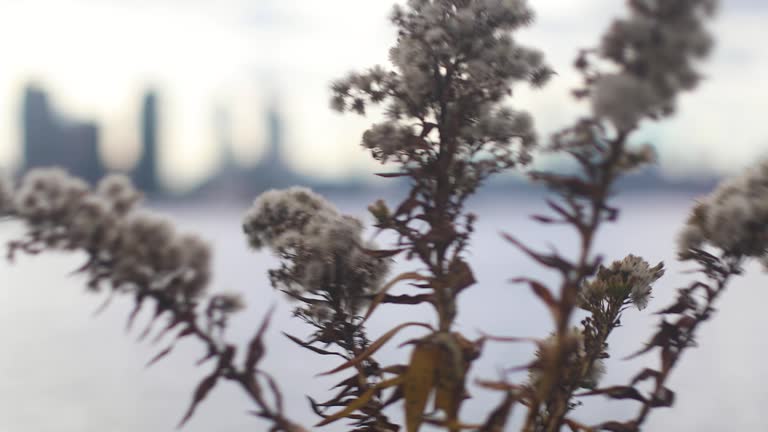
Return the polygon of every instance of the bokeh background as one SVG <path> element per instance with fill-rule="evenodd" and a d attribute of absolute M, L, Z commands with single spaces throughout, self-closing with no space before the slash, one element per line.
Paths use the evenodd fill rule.
<path fill-rule="evenodd" d="M 365 218 L 365 207 L 380 197 L 394 203 L 404 195 L 403 185 L 372 176 L 382 169 L 358 146 L 363 130 L 378 117 L 375 111 L 368 118 L 333 113 L 328 106 L 328 83 L 352 70 L 385 63 L 396 34 L 386 19 L 392 2 L 367 0 L 131 0 L 0 0 L 0 167 L 11 176 L 35 166 L 57 164 L 93 181 L 109 171 L 126 171 L 148 195 L 149 203 L 212 241 L 216 251 L 214 289 L 245 291 L 250 307 L 233 322 L 232 339 L 247 341 L 269 305 L 278 304 L 265 365 L 282 382 L 289 414 L 308 425 L 314 421 L 303 395 L 322 396 L 333 380 L 312 377 L 334 363 L 294 346 L 279 333 L 306 334 L 308 329 L 290 319 L 291 306 L 269 287 L 265 271 L 276 263 L 268 254 L 249 251 L 240 230 L 240 218 L 256 194 L 270 188 L 301 184 L 318 189 L 348 213 Z M 104 298 L 82 294 L 82 280 L 66 274 L 80 264 L 82 256 L 60 255 L 26 258 L 0 268 L 0 345 L 0 431 L 170 431 L 177 425 L 196 383 L 208 369 L 192 367 L 200 348 L 188 342 L 160 364 L 144 370 L 144 363 L 164 346 L 134 342 L 142 327 L 126 334 L 123 323 L 131 305 L 118 300 L 97 318 L 92 315 Z M 674 258 L 674 238 L 692 203 L 721 177 L 735 175 L 768 152 L 768 129 L 763 118 L 768 109 L 767 3 L 762 0 L 725 0 L 713 29 L 717 43 L 711 58 L 701 67 L 707 77 L 698 90 L 681 98 L 677 115 L 660 123 L 644 124 L 635 141 L 652 143 L 659 155 L 659 165 L 625 181 L 618 201 L 623 209 L 621 222 L 604 230 L 598 243 L 609 260 L 639 253 L 651 262 L 666 261 L 669 271 L 657 285 L 650 308 L 642 312 L 630 311 L 610 342 L 615 353 L 605 383 L 619 384 L 654 357 L 627 362 L 620 359 L 640 347 L 657 319 L 650 313 L 672 298 L 673 289 L 692 278 Z M 765 430 L 768 424 L 761 410 L 768 400 L 764 308 L 766 278 L 756 266 L 733 285 L 715 319 L 700 333 L 701 348 L 688 352 L 672 383 L 679 396 L 675 408 L 653 414 L 648 430 Z M 544 210 L 543 193 L 511 175 L 498 179 L 469 205 L 481 220 L 470 258 L 480 282 L 462 296 L 460 330 L 471 336 L 481 330 L 505 335 L 544 336 L 550 329 L 545 312 L 527 290 L 507 284 L 509 278 L 524 275 L 553 280 L 501 239 L 498 231 L 511 231 L 536 246 L 556 245 L 567 252 L 576 240 L 567 231 L 537 226 L 527 215 Z M 570 67 L 577 49 L 594 46 L 612 18 L 623 13 L 623 2 L 612 0 L 536 0 L 537 22 L 517 38 L 545 52 L 557 75 L 542 91 L 516 87 L 510 105 L 531 111 L 544 138 L 584 113 L 586 108 L 567 96 L 579 79 Z M 198 411 L 185 430 L 258 431 L 265 425 L 247 414 L 248 402 L 235 386 L 220 385 Z M 530 346 L 491 346 L 472 377 L 497 377 L 501 368 L 525 363 L 531 356 Z M 633 405 L 588 400 L 575 417 L 591 422 L 632 414 Z M 476 388 L 464 413 L 468 421 L 477 421 L 498 397 Z M 371 323 L 371 336 L 379 335 L 404 315 L 397 305 L 381 309 Z M 408 352 L 390 347 L 382 352 L 383 363 L 403 362 Z M 2 240 L 18 235 L 21 227 L 8 222 L 0 226 Z M 430 320 L 430 310 L 417 308 L 407 313 Z M 402 262 L 397 269 L 413 270 L 413 263 Z"/>

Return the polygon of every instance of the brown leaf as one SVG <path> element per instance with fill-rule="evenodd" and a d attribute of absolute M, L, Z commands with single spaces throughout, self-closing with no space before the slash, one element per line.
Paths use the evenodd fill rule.
<path fill-rule="evenodd" d="M 410 305 L 418 304 L 426 302 L 433 302 L 433 294 L 406 295 L 398 295 L 396 296 L 387 294 L 380 303 Z"/>
<path fill-rule="evenodd" d="M 403 399 L 403 393 L 402 386 L 399 386 L 390 396 L 390 397 L 383 401 L 381 407 L 382 409 L 402 399 Z"/>
<path fill-rule="evenodd" d="M 476 380 L 475 382 L 478 386 L 489 389 L 502 391 L 509 392 L 521 390 L 521 386 L 517 384 L 513 384 L 501 381 Z"/>
<path fill-rule="evenodd" d="M 467 429 L 468 430 L 477 430 L 483 425 L 477 424 L 470 424 L 462 423 L 458 421 L 452 421 L 445 419 L 438 419 L 426 418 L 423 422 L 430 424 L 446 429 L 450 431 L 455 431 Z"/>
<path fill-rule="evenodd" d="M 433 330 L 431 326 L 427 324 L 418 322 L 408 322 L 399 325 L 390 330 L 368 346 L 365 350 L 356 357 L 329 371 L 318 374 L 317 376 L 329 375 L 356 365 L 360 363 L 372 355 L 401 330 L 407 327 L 414 326 L 422 327 Z"/>
<path fill-rule="evenodd" d="M 687 295 L 684 294 L 679 296 L 676 302 L 672 305 L 666 308 L 655 313 L 657 314 L 679 314 L 692 309 L 696 306 L 695 301 Z"/>
<path fill-rule="evenodd" d="M 177 315 L 173 315 L 166 326 L 154 337 L 151 344 L 156 344 L 169 332 L 184 321 Z"/>
<path fill-rule="evenodd" d="M 645 368 L 632 379 L 631 384 L 634 385 L 638 383 L 646 380 L 649 378 L 653 378 L 658 381 L 661 376 L 660 372 L 649 368 Z"/>
<path fill-rule="evenodd" d="M 562 422 L 570 428 L 572 432 L 592 432 L 593 430 L 592 428 L 585 425 L 572 419 L 566 418 Z"/>
<path fill-rule="evenodd" d="M 570 223 L 578 226 L 579 221 L 578 217 L 554 201 L 548 199 L 547 202 L 548 206 Z"/>
<path fill-rule="evenodd" d="M 481 333 L 482 335 L 478 342 L 482 343 L 482 342 L 486 341 L 503 342 L 515 343 L 524 342 L 537 343 L 540 341 L 536 338 L 524 337 L 513 337 L 497 336 Z"/>
<path fill-rule="evenodd" d="M 393 178 L 407 176 L 410 174 L 406 173 L 375 173 L 376 176 L 378 176 L 386 178 Z"/>
<path fill-rule="evenodd" d="M 300 339 L 285 332 L 282 334 L 298 345 L 321 355 L 329 355 L 338 356 L 343 358 L 346 360 L 348 359 L 342 354 L 338 352 L 328 351 L 311 345 L 305 342 Z"/>
<path fill-rule="evenodd" d="M 625 356 L 625 361 L 639 356 L 650 351 L 652 349 L 657 346 L 664 347 L 668 345 L 671 340 L 675 340 L 679 334 L 679 329 L 674 325 L 666 321 L 662 321 L 659 326 L 660 328 L 652 338 L 646 345 L 646 347 L 626 357 Z"/>
<path fill-rule="evenodd" d="M 537 222 L 544 224 L 549 224 L 562 223 L 562 221 L 554 218 L 542 215 L 532 215 L 531 218 L 532 219 Z"/>
<path fill-rule="evenodd" d="M 640 392 L 633 387 L 627 386 L 613 386 L 609 387 L 598 389 L 578 394 L 576 395 L 579 396 L 604 395 L 613 399 L 633 399 L 644 403 L 646 400 L 640 393 Z"/>
<path fill-rule="evenodd" d="M 405 400 L 404 404 L 406 421 L 406 432 L 417 432 L 423 420 L 423 415 L 426 405 L 435 382 L 437 368 L 440 360 L 440 348 L 433 343 L 422 343 L 414 348 L 402 388 Z"/>
<path fill-rule="evenodd" d="M 400 204 L 396 210 L 394 214 L 395 218 L 401 215 L 409 215 L 414 209 L 418 207 L 420 203 L 419 200 L 412 195 L 407 199 Z"/>
<path fill-rule="evenodd" d="M 476 283 L 476 280 L 470 266 L 465 261 L 458 259 L 451 263 L 449 269 L 451 276 L 451 282 L 454 293 L 458 293 L 470 286 Z"/>
<path fill-rule="evenodd" d="M 546 305 L 554 319 L 557 321 L 560 313 L 559 310 L 559 304 L 557 300 L 550 290 L 542 283 L 533 279 L 527 278 L 517 278 L 510 281 L 513 283 L 528 283 L 534 294 Z"/>
<path fill-rule="evenodd" d="M 441 349 L 437 370 L 437 380 L 435 386 L 435 409 L 443 410 L 446 415 L 446 422 L 450 424 L 459 423 L 458 414 L 461 404 L 465 396 L 465 381 L 466 373 L 472 361 L 478 357 L 480 352 L 479 346 L 463 337 L 460 333 L 453 333 L 449 335 L 441 334 L 435 340 L 440 341 L 438 345 Z"/>
<path fill-rule="evenodd" d="M 252 373 L 256 365 L 260 360 L 264 353 L 263 335 L 268 327 L 276 307 L 273 305 L 266 314 L 258 330 L 249 343 L 247 356 L 245 362 L 245 369 L 248 373 Z"/>
<path fill-rule="evenodd" d="M 274 396 L 276 410 L 279 414 L 283 414 L 283 402 L 282 395 L 276 382 L 272 376 L 267 373 L 262 371 L 258 371 L 259 375 L 266 379 L 271 391 Z"/>
<path fill-rule="evenodd" d="M 208 376 L 200 382 L 194 393 L 192 402 L 187 412 L 178 425 L 177 428 L 181 428 L 192 416 L 197 406 L 207 395 L 215 385 L 219 377 L 217 370 L 214 373 Z"/>
<path fill-rule="evenodd" d="M 200 366 L 201 365 L 209 360 L 213 359 L 216 355 L 216 351 L 209 349 L 209 350 L 205 356 L 201 358 L 196 362 L 196 366 Z"/>
<path fill-rule="evenodd" d="M 404 251 L 408 250 L 407 248 L 391 249 L 387 250 L 381 249 L 382 250 L 372 249 L 360 248 L 364 253 L 375 258 L 381 259 L 388 258 L 398 255 Z"/>
<path fill-rule="evenodd" d="M 573 265 L 555 253 L 549 254 L 539 253 L 528 247 L 508 233 L 502 233 L 502 236 L 508 241 L 513 244 L 532 259 L 543 266 L 555 269 L 565 274 L 573 268 Z"/>
<path fill-rule="evenodd" d="M 316 424 L 316 427 L 323 426 L 336 421 L 342 418 L 348 417 L 357 410 L 365 406 L 376 393 L 380 390 L 394 386 L 399 385 L 403 382 L 403 377 L 399 376 L 383 381 L 370 388 L 359 397 L 348 404 L 345 408 L 338 412 L 325 418 L 320 422 Z"/>
<path fill-rule="evenodd" d="M 160 360 L 166 356 L 171 352 L 174 347 L 174 345 L 172 344 L 168 346 L 168 347 L 161 351 L 150 360 L 145 366 L 145 367 L 149 367 Z"/>
<path fill-rule="evenodd" d="M 399 282 L 405 280 L 412 280 L 425 281 L 430 279 L 425 276 L 423 276 L 416 272 L 405 272 L 397 276 L 384 285 L 373 299 L 364 317 L 359 326 L 362 326 L 367 320 L 378 306 L 383 300 L 387 294 L 387 291 Z"/>
<path fill-rule="evenodd" d="M 489 415 L 484 424 L 480 427 L 478 432 L 503 432 L 514 404 L 515 398 L 511 392 L 508 392 L 501 404 L 494 409 Z"/>
<path fill-rule="evenodd" d="M 638 427 L 635 423 L 630 421 L 625 423 L 614 421 L 603 423 L 597 426 L 596 429 L 598 429 L 613 432 L 635 432 L 640 431 Z"/>
<path fill-rule="evenodd" d="M 145 298 L 143 293 L 139 292 L 135 295 L 134 303 L 134 307 L 130 313 L 126 323 L 126 331 L 130 331 L 132 329 L 135 319 L 141 310 Z"/>
<path fill-rule="evenodd" d="M 667 387 L 660 387 L 652 396 L 650 402 L 650 406 L 655 408 L 658 407 L 670 407 L 673 405 L 675 397 L 675 393 Z"/>

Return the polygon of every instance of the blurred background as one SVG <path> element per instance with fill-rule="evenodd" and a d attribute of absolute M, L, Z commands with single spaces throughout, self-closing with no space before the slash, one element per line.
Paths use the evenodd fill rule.
<path fill-rule="evenodd" d="M 352 70 L 385 63 L 396 34 L 387 19 L 392 2 L 365 0 L 151 0 L 0 0 L 0 169 L 14 175 L 36 166 L 60 165 L 92 182 L 111 170 L 128 173 L 156 207 L 212 241 L 216 252 L 214 289 L 245 291 L 251 307 L 236 320 L 231 333 L 234 340 L 248 340 L 269 305 L 278 304 L 265 365 L 282 382 L 290 415 L 308 425 L 314 421 L 302 394 L 320 397 L 333 380 L 312 378 L 334 363 L 290 344 L 279 331 L 302 335 L 309 329 L 290 319 L 291 305 L 270 289 L 265 271 L 276 263 L 267 253 L 252 253 L 240 233 L 240 218 L 254 197 L 266 189 L 300 184 L 315 188 L 350 213 L 366 219 L 365 207 L 380 197 L 393 204 L 403 197 L 403 185 L 371 175 L 382 170 L 359 145 L 361 133 L 380 115 L 374 111 L 367 119 L 330 111 L 328 83 Z M 143 364 L 164 345 L 133 344 L 139 330 L 126 336 L 123 327 L 130 305 L 118 301 L 97 318 L 91 316 L 103 299 L 80 294 L 81 280 L 63 277 L 80 263 L 82 256 L 57 255 L 21 259 L 16 265 L 0 267 L 0 345 L 0 431 L 169 431 L 174 428 L 205 369 L 191 366 L 200 349 L 192 343 L 147 371 Z M 673 289 L 691 279 L 674 260 L 674 238 L 696 196 L 706 193 L 722 176 L 735 175 L 768 152 L 768 95 L 766 50 L 768 3 L 762 0 L 725 0 L 713 28 L 717 43 L 711 58 L 701 67 L 707 77 L 695 93 L 682 95 L 677 116 L 663 122 L 644 124 L 635 141 L 652 143 L 659 155 L 658 165 L 621 183 L 622 220 L 604 231 L 599 244 L 610 261 L 635 252 L 653 263 L 664 260 L 670 270 L 656 287 L 656 300 L 643 312 L 630 311 L 611 343 L 617 355 L 608 364 L 607 383 L 619 384 L 654 357 L 624 363 L 619 359 L 639 348 L 657 319 L 650 314 L 672 298 Z M 672 383 L 679 396 L 676 408 L 653 414 L 649 430 L 765 430 L 768 425 L 760 410 L 768 400 L 765 365 L 764 277 L 756 267 L 727 293 L 721 313 L 701 331 L 701 348 L 688 353 Z M 499 231 L 509 231 L 539 247 L 555 244 L 567 252 L 576 240 L 566 231 L 537 226 L 527 216 L 543 209 L 542 191 L 526 185 L 515 175 L 498 177 L 470 206 L 481 220 L 470 258 L 480 283 L 463 295 L 460 330 L 473 337 L 480 330 L 506 335 L 543 336 L 550 330 L 545 312 L 525 289 L 508 285 L 508 278 L 525 275 L 553 281 L 500 239 Z M 510 105 L 532 112 L 542 138 L 569 124 L 587 109 L 567 96 L 580 80 L 570 67 L 577 49 L 594 46 L 612 18 L 623 13 L 623 2 L 612 0 L 536 0 L 537 22 L 517 35 L 520 42 L 542 49 L 558 75 L 541 91 L 516 86 Z M 220 386 L 187 426 L 190 431 L 260 430 L 264 424 L 246 414 L 249 404 L 236 387 Z M 495 378 L 501 368 L 526 363 L 531 347 L 489 347 L 472 377 Z M 633 413 L 633 404 L 606 403 L 588 400 L 576 418 L 596 422 Z M 464 412 L 468 421 L 477 421 L 498 396 L 478 390 Z M 374 338 L 390 327 L 402 310 L 392 305 L 370 323 Z M 407 353 L 390 347 L 381 354 L 383 363 L 402 362 Z M 19 235 L 21 227 L 5 223 L 0 229 L 3 240 Z M 410 312 L 430 320 L 429 309 Z M 403 262 L 397 269 L 412 270 L 414 264 Z"/>

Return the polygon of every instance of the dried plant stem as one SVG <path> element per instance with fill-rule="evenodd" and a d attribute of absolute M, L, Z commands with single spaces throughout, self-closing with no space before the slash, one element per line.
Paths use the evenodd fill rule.
<path fill-rule="evenodd" d="M 181 332 L 186 336 L 193 336 L 205 346 L 207 354 L 199 363 L 210 360 L 216 360 L 216 373 L 222 378 L 237 383 L 258 407 L 254 414 L 271 421 L 273 425 L 272 431 L 279 432 L 305 432 L 305 429 L 287 418 L 283 413 L 282 406 L 282 396 L 274 381 L 267 373 L 256 368 L 256 364 L 263 353 L 263 347 L 251 350 L 262 352 L 250 354 L 258 357 L 249 359 L 243 367 L 238 367 L 234 362 L 237 346 L 218 342 L 212 335 L 201 328 L 194 311 L 179 311 L 172 309 L 167 309 L 172 315 L 171 322 L 176 326 L 181 325 L 185 328 Z M 167 292 L 154 290 L 141 290 L 140 295 L 151 298 L 161 305 L 166 304 L 171 304 Z M 264 391 L 258 380 L 259 375 L 266 378 L 275 399 L 274 407 L 269 404 L 264 397 Z M 271 316 L 271 312 L 266 317 L 262 327 L 252 340 L 251 345 L 262 343 L 261 339 Z M 188 420 L 195 406 L 199 400 L 195 400 L 187 416 L 182 420 L 182 424 Z"/>
<path fill-rule="evenodd" d="M 617 162 L 624 152 L 625 143 L 628 133 L 624 131 L 610 141 L 602 160 L 596 164 L 585 159 L 579 160 L 592 189 L 588 204 L 589 211 L 586 215 L 582 206 L 574 197 L 566 195 L 564 199 L 570 210 L 568 219 L 578 232 L 580 241 L 580 253 L 575 263 L 565 264 L 560 268 L 563 280 L 560 286 L 560 297 L 557 301 L 557 313 L 553 314 L 556 333 L 553 363 L 547 373 L 552 379 L 544 400 L 534 394 L 529 404 L 529 409 L 523 429 L 527 432 L 541 431 L 554 432 L 558 431 L 569 408 L 569 403 L 576 388 L 566 380 L 566 373 L 568 353 L 563 343 L 569 330 L 572 313 L 576 307 L 579 290 L 585 279 L 594 273 L 597 261 L 592 255 L 595 235 L 602 222 L 606 220 L 607 203 L 613 184 L 619 173 L 616 169 Z"/>
<path fill-rule="evenodd" d="M 688 323 L 684 327 L 684 332 L 676 345 L 677 349 L 670 349 L 662 348 L 662 367 L 655 376 L 655 383 L 651 398 L 647 399 L 642 405 L 637 415 L 632 422 L 638 429 L 647 419 L 652 409 L 658 406 L 655 401 L 661 398 L 665 398 L 664 394 L 669 390 L 664 386 L 672 371 L 681 358 L 685 350 L 694 345 L 696 331 L 701 324 L 709 319 L 714 311 L 714 305 L 718 299 L 727 287 L 728 283 L 733 276 L 739 274 L 739 263 L 729 263 L 720 272 L 709 273 L 710 277 L 714 277 L 715 288 L 710 290 L 708 285 L 693 284 L 699 287 L 706 287 L 707 294 L 703 304 L 689 314 L 682 315 L 681 320 L 685 318 Z"/>

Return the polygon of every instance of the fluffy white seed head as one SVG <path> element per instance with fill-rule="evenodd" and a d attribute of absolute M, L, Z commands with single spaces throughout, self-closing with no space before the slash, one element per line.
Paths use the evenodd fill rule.
<path fill-rule="evenodd" d="M 284 266 L 270 272 L 272 282 L 276 287 L 296 293 L 313 293 L 342 305 L 351 314 L 365 301 L 365 296 L 376 291 L 388 269 L 388 262 L 371 256 L 366 249 L 375 247 L 362 239 L 363 225 L 358 219 L 339 213 L 334 206 L 318 195 L 304 188 L 291 188 L 281 191 L 275 190 L 267 192 L 256 199 L 253 205 L 244 218 L 244 228 L 250 244 L 256 247 L 267 246 L 281 258 Z"/>
<path fill-rule="evenodd" d="M 598 77 L 594 84 L 592 94 L 592 108 L 595 116 L 608 121 L 618 130 L 625 131 L 634 128 L 643 117 L 671 114 L 674 110 L 678 93 L 696 88 L 701 78 L 696 68 L 696 62 L 708 55 L 712 46 L 712 39 L 704 25 L 706 20 L 715 12 L 716 0 L 649 0 L 630 3 L 631 12 L 628 17 L 616 20 L 602 39 L 599 51 L 601 56 L 615 63 L 618 67 L 618 72 Z"/>
<path fill-rule="evenodd" d="M 725 255 L 736 257 L 763 257 L 768 249 L 768 161 L 763 161 L 745 171 L 742 175 L 725 180 L 708 196 L 698 202 L 678 238 L 679 256 L 684 259 L 692 258 L 691 250 L 711 246 L 718 249 Z"/>
<path fill-rule="evenodd" d="M 136 190 L 131 181 L 127 176 L 120 174 L 110 174 L 101 180 L 98 184 L 96 190 L 97 194 L 101 196 L 110 203 L 115 212 L 121 214 L 125 214 L 141 201 L 142 195 Z"/>
<path fill-rule="evenodd" d="M 294 187 L 284 190 L 271 190 L 259 195 L 244 217 L 243 228 L 251 246 L 257 249 L 267 246 L 272 247 L 284 240 L 281 236 L 287 234 L 303 233 L 305 227 L 311 219 L 327 217 L 332 218 L 337 217 L 338 211 L 324 199 L 307 188 L 299 187 Z"/>
<path fill-rule="evenodd" d="M 209 245 L 199 237 L 180 233 L 169 220 L 154 213 L 135 209 L 141 195 L 124 175 L 108 175 L 92 190 L 86 183 L 58 168 L 41 168 L 31 170 L 23 176 L 16 190 L 5 189 L 6 183 L 0 183 L 0 211 L 7 212 L 26 222 L 29 228 L 25 242 L 31 245 L 71 250 L 76 249 L 85 251 L 90 257 L 89 265 L 85 269 L 90 275 L 89 285 L 96 289 L 103 283 L 108 282 L 117 290 L 147 289 L 164 291 L 170 299 L 186 307 L 194 307 L 206 289 L 211 275 L 211 254 Z"/>
<path fill-rule="evenodd" d="M 640 119 L 647 115 L 658 101 L 653 88 L 646 82 L 627 74 L 611 74 L 599 77 L 594 84 L 591 101 L 593 116 L 607 120 L 619 131 L 627 131 L 637 126 Z"/>
<path fill-rule="evenodd" d="M 610 302 L 616 300 L 620 302 L 630 302 L 641 311 L 646 307 L 651 297 L 652 285 L 665 274 L 663 263 L 652 266 L 642 258 L 630 254 L 620 261 L 615 261 L 608 267 L 600 267 L 594 279 L 584 284 L 580 293 L 582 307 L 589 310 L 605 301 Z"/>

